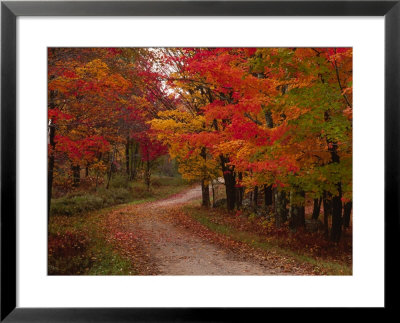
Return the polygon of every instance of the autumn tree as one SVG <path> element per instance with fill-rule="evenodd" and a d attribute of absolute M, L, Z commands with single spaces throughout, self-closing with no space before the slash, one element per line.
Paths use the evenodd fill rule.
<path fill-rule="evenodd" d="M 49 123 L 48 199 L 50 204 L 54 182 L 67 188 L 80 186 L 81 169 L 85 169 L 88 177 L 90 169 L 95 175 L 96 183 L 107 173 L 107 187 L 118 164 L 117 159 L 125 153 L 128 146 L 128 165 L 134 164 L 129 158 L 137 158 L 136 154 L 129 151 L 133 141 L 138 138 L 136 147 L 147 155 L 140 158 L 149 167 L 155 157 L 154 151 L 161 152 L 155 139 L 148 136 L 137 136 L 144 131 L 148 132 L 147 121 L 156 115 L 159 101 L 167 102 L 155 75 L 149 71 L 148 51 L 144 49 L 90 48 L 50 48 L 48 54 L 49 66 L 48 73 L 49 105 L 48 113 Z M 129 176 L 133 177 L 134 167 L 129 166 L 132 171 Z"/>
<path fill-rule="evenodd" d="M 173 64 L 180 64 L 180 73 L 174 76 L 175 86 L 180 88 L 182 98 L 187 101 L 186 95 L 196 98 L 200 94 L 201 100 L 197 100 L 195 119 L 201 117 L 204 121 L 203 128 L 192 129 L 186 125 L 184 133 L 175 133 L 174 142 L 190 143 L 194 147 L 205 147 L 214 160 L 218 161 L 225 183 L 228 209 L 240 208 L 243 191 L 252 192 L 255 208 L 258 203 L 258 197 L 262 189 L 266 206 L 270 206 L 275 199 L 275 222 L 279 227 L 289 218 L 291 228 L 295 230 L 305 224 L 305 201 L 307 197 L 315 201 L 315 218 L 321 204 L 325 205 L 323 213 L 332 215 L 331 241 L 339 242 L 342 223 L 342 201 L 351 203 L 351 178 L 352 52 L 350 48 L 341 49 L 329 48 L 275 48 L 253 49 L 231 48 L 201 48 L 197 49 L 185 49 L 184 55 L 175 55 L 173 60 L 183 56 L 183 62 Z M 176 131 L 176 120 L 158 128 L 166 135 Z M 182 159 L 190 148 L 175 152 Z M 345 211 L 348 219 L 349 205 Z M 170 114 L 174 119 L 178 115 Z"/>

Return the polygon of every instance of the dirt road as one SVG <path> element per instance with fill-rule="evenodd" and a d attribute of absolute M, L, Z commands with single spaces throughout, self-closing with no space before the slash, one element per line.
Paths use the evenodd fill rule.
<path fill-rule="evenodd" d="M 273 266 L 267 261 L 245 259 L 231 250 L 229 250 L 195 235 L 187 228 L 174 224 L 170 221 L 171 213 L 171 208 L 176 208 L 191 201 L 201 198 L 201 187 L 195 187 L 163 200 L 137 205 L 132 205 L 120 210 L 113 215 L 117 217 L 121 227 L 131 238 L 130 245 L 126 245 L 126 248 L 133 248 L 141 253 L 135 259 L 140 268 L 139 272 L 145 275 L 149 274 L 164 275 L 279 275 L 296 274 L 282 271 L 280 267 Z"/>

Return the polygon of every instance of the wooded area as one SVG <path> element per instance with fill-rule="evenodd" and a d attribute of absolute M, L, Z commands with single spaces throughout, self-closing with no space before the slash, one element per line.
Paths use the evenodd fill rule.
<path fill-rule="evenodd" d="M 94 192 L 109 190 L 115 181 L 122 181 L 121 187 L 141 181 L 150 192 L 154 173 L 181 176 L 185 181 L 201 184 L 201 206 L 210 210 L 221 206 L 231 214 L 261 218 L 270 227 L 300 236 L 316 232 L 336 246 L 340 243 L 344 230 L 351 228 L 352 200 L 352 48 L 48 48 L 48 201 L 49 219 L 57 213 L 56 207 L 57 199 L 73 196 L 77 192 Z M 217 193 L 218 182 L 224 184 L 224 197 Z M 102 200 L 97 208 L 106 206 Z M 95 204 L 97 196 L 88 202 Z"/>

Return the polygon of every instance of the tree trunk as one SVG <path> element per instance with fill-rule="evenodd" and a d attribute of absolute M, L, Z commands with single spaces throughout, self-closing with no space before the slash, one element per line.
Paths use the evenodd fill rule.
<path fill-rule="evenodd" d="M 215 208 L 216 206 L 215 193 L 215 189 L 214 182 L 212 179 L 211 183 L 212 191 L 212 207 Z"/>
<path fill-rule="evenodd" d="M 235 182 L 235 174 L 231 171 L 227 171 L 227 172 L 228 173 L 224 174 L 225 188 L 226 188 L 227 206 L 228 210 L 234 210 L 235 206 L 236 197 Z"/>
<path fill-rule="evenodd" d="M 337 195 L 333 196 L 332 201 L 332 218 L 331 237 L 331 241 L 338 243 L 340 241 L 342 230 L 342 203 L 341 199 L 342 197 L 342 193 L 341 182 L 337 182 L 336 185 L 338 193 Z M 332 143 L 329 149 L 331 153 L 332 163 L 336 163 L 339 164 L 340 160 L 339 156 L 337 152 L 337 143 Z"/>
<path fill-rule="evenodd" d="M 109 189 L 109 187 L 112 175 L 112 167 L 110 164 L 110 168 L 108 173 L 107 182 L 106 189 Z"/>
<path fill-rule="evenodd" d="M 73 165 L 71 168 L 71 169 L 73 173 L 73 185 L 74 187 L 78 187 L 80 183 L 80 165 Z"/>
<path fill-rule="evenodd" d="M 342 232 L 342 204 L 341 199 L 342 195 L 341 188 L 341 182 L 340 184 L 339 182 L 338 187 L 339 194 L 333 197 L 332 200 L 332 220 L 331 237 L 331 241 L 338 243 L 340 240 Z"/>
<path fill-rule="evenodd" d="M 131 142 L 131 150 L 133 163 L 132 161 L 131 163 L 130 180 L 132 180 L 136 179 L 138 166 L 138 149 L 139 145 L 138 144 L 133 142 L 133 139 Z M 133 148 L 134 146 L 134 150 Z"/>
<path fill-rule="evenodd" d="M 147 158 L 145 172 L 145 181 L 147 188 L 148 192 L 150 190 L 151 178 L 151 170 L 149 158 L 149 153 L 147 150 Z"/>
<path fill-rule="evenodd" d="M 202 192 L 202 206 L 206 207 L 210 207 L 210 198 L 209 189 L 209 185 L 206 180 L 203 179 L 201 182 Z"/>
<path fill-rule="evenodd" d="M 126 139 L 125 150 L 126 168 L 126 173 L 128 178 L 130 178 L 130 139 L 128 135 Z"/>
<path fill-rule="evenodd" d="M 205 178 L 203 178 L 201 182 L 202 190 L 202 206 L 207 207 L 211 206 L 210 205 L 210 201 L 209 186 L 208 181 L 206 178 L 208 176 L 207 174 L 207 170 L 203 170 L 203 175 Z M 207 155 L 206 148 L 202 146 L 200 156 L 203 158 L 204 162 L 205 165 L 207 160 Z"/>
<path fill-rule="evenodd" d="M 255 186 L 254 190 L 253 199 L 253 206 L 254 210 L 256 210 L 258 205 L 258 186 Z"/>
<path fill-rule="evenodd" d="M 265 116 L 266 124 L 268 128 L 273 128 L 273 122 L 272 115 L 271 111 L 267 110 L 266 110 L 264 114 Z"/>
<path fill-rule="evenodd" d="M 305 227 L 305 205 L 304 207 L 305 192 L 303 191 L 293 191 L 292 193 L 291 191 L 290 206 L 290 217 L 289 226 L 292 230 L 296 230 L 301 227 Z M 301 200 L 303 201 L 298 201 Z"/>
<path fill-rule="evenodd" d="M 329 236 L 329 216 L 333 215 L 332 214 L 332 204 L 331 197 L 330 193 L 329 193 L 325 191 L 323 193 L 323 199 L 324 219 L 324 233 L 326 238 L 330 237 Z"/>
<path fill-rule="evenodd" d="M 272 202 L 273 197 L 272 190 L 272 185 L 264 185 L 264 204 L 266 211 L 270 206 L 271 208 L 273 200 Z"/>
<path fill-rule="evenodd" d="M 235 207 L 236 195 L 236 191 L 235 186 L 236 182 L 234 170 L 234 167 L 228 167 L 227 164 L 229 160 L 221 155 L 220 157 L 221 161 L 221 165 L 224 179 L 226 192 L 227 204 L 227 209 L 231 211 L 232 209 L 233 211 Z"/>
<path fill-rule="evenodd" d="M 338 243 L 340 241 L 342 228 L 342 204 L 341 200 L 342 196 L 341 181 L 335 183 L 338 193 L 337 195 L 333 196 L 332 201 L 332 218 L 331 237 L 331 241 Z M 331 155 L 331 159 L 330 163 L 335 164 L 340 164 L 340 158 L 337 152 L 338 147 L 337 143 L 327 138 L 326 140 L 328 144 L 328 150 Z M 330 118 L 329 112 L 326 110 L 324 117 L 325 121 L 329 122 Z"/>
<path fill-rule="evenodd" d="M 352 202 L 350 201 L 351 202 L 346 202 L 344 206 L 343 219 L 344 217 L 344 226 L 345 228 L 349 228 L 350 222 L 350 218 L 352 207 Z"/>
<path fill-rule="evenodd" d="M 114 146 L 113 152 L 110 159 L 110 165 L 108 175 L 108 180 L 107 182 L 106 189 L 109 189 L 109 187 L 112 175 L 113 169 L 114 158 L 115 158 L 116 147 Z M 110 154 L 109 155 L 110 157 Z"/>
<path fill-rule="evenodd" d="M 238 210 L 241 209 L 242 205 L 241 193 L 240 189 L 236 188 L 235 189 L 235 199 L 236 207 Z"/>
<path fill-rule="evenodd" d="M 243 198 L 244 192 L 244 188 L 242 187 L 236 187 L 236 203 L 237 209 L 241 209 L 242 207 Z M 240 182 L 243 178 L 243 176 L 242 172 L 240 172 L 239 171 L 238 176 Z"/>
<path fill-rule="evenodd" d="M 276 190 L 275 193 L 275 226 L 279 228 L 287 219 L 287 212 L 286 207 L 287 203 L 286 198 L 286 193 L 283 191 Z"/>
<path fill-rule="evenodd" d="M 323 198 L 318 198 L 320 199 L 314 199 L 313 209 L 312 218 L 312 219 L 317 220 L 319 218 L 320 210 L 322 199 Z"/>

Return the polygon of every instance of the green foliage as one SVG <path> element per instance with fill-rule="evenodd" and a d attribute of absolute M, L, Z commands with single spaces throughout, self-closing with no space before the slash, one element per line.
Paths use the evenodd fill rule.
<path fill-rule="evenodd" d="M 129 181 L 126 175 L 120 174 L 118 173 L 113 175 L 110 181 L 110 188 L 125 188 L 129 187 Z"/>

